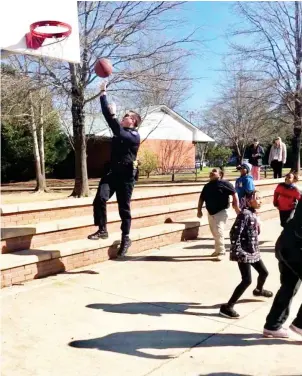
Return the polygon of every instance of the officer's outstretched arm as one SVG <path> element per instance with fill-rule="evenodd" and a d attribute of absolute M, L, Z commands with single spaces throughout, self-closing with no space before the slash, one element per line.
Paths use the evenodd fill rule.
<path fill-rule="evenodd" d="M 102 96 L 101 94 L 100 100 L 101 104 L 102 112 L 109 126 L 113 132 L 114 135 L 119 136 L 122 128 L 119 123 L 116 117 L 115 118 L 115 114 L 111 114 L 108 103 L 107 98 L 105 94 L 103 94 Z"/>
<path fill-rule="evenodd" d="M 139 144 L 140 140 L 140 138 L 138 132 L 134 130 L 129 132 L 125 130 L 124 129 L 120 124 L 115 115 L 110 113 L 108 102 L 105 94 L 103 94 L 100 98 L 102 110 L 102 112 L 106 120 L 114 135 L 122 138 L 129 141 L 130 142 L 135 144 Z"/>

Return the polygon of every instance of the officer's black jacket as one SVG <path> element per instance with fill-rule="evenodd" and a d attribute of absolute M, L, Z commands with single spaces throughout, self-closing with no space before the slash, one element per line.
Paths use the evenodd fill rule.
<path fill-rule="evenodd" d="M 286 258 L 287 250 L 290 249 L 291 253 L 295 253 L 301 257 L 302 257 L 302 201 L 299 199 L 293 218 L 289 220 L 277 241 L 275 249 L 277 258 L 279 258 L 278 255 L 283 254 L 283 258 Z"/>
<path fill-rule="evenodd" d="M 128 128 L 123 128 L 117 119 L 113 118 L 109 110 L 108 103 L 106 95 L 100 97 L 102 112 L 106 120 L 114 135 L 112 139 L 111 162 L 111 166 L 113 167 L 119 164 L 132 166 L 136 159 L 140 143 L 140 135 L 136 130 Z"/>

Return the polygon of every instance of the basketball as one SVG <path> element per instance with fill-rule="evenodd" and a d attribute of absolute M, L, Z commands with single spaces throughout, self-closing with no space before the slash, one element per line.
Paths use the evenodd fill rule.
<path fill-rule="evenodd" d="M 111 62 L 108 59 L 102 58 L 96 62 L 94 69 L 97 76 L 98 75 L 100 77 L 105 78 L 112 74 L 112 66 Z"/>

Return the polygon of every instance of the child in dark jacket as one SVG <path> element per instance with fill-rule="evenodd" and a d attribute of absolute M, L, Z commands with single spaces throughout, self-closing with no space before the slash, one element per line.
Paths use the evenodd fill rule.
<path fill-rule="evenodd" d="M 234 319 L 241 317 L 233 308 L 236 303 L 248 287 L 252 283 L 251 270 L 251 265 L 258 273 L 257 285 L 253 292 L 254 296 L 272 297 L 273 293 L 263 289 L 264 284 L 268 276 L 268 272 L 261 258 L 259 248 L 258 236 L 260 232 L 260 226 L 257 219 L 256 210 L 260 208 L 261 202 L 259 195 L 257 191 L 253 191 L 245 194 L 242 210 L 238 215 L 231 229 L 230 234 L 231 247 L 230 250 L 230 260 L 237 262 L 241 274 L 242 280 L 233 293 L 228 303 L 222 305 L 219 313 L 223 316 Z"/>
<path fill-rule="evenodd" d="M 293 173 L 288 173 L 285 177 L 285 182 L 278 185 L 274 193 L 274 206 L 278 208 L 280 216 L 280 223 L 283 228 L 287 222 L 289 218 L 291 218 L 294 212 L 297 203 L 301 196 L 300 192 L 295 184 L 298 180 L 298 176 Z"/>

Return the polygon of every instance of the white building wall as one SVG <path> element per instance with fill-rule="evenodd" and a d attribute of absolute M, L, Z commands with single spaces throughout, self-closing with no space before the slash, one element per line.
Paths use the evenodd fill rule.
<path fill-rule="evenodd" d="M 195 127 L 186 125 L 185 122 L 178 118 L 159 110 L 152 111 L 144 119 L 139 129 L 141 140 L 147 139 L 154 140 L 176 140 L 204 142 L 213 142 L 213 140 Z M 98 129 L 96 133 L 97 136 L 108 137 L 112 137 L 112 133 L 101 114 L 95 114 L 94 116 L 90 115 L 86 115 L 86 129 L 90 129 L 93 124 L 93 128 Z"/>
<path fill-rule="evenodd" d="M 146 138 L 150 139 L 165 140 L 176 140 L 193 141 L 193 131 L 180 122 L 169 115 L 162 112 L 155 112 L 148 114 L 139 129 L 139 131 L 142 140 Z"/>

